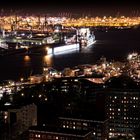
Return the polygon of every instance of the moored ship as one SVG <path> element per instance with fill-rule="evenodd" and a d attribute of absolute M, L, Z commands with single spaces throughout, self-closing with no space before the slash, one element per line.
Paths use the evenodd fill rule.
<path fill-rule="evenodd" d="M 77 34 L 79 43 L 80 43 L 81 47 L 85 47 L 83 48 L 88 47 L 94 44 L 95 42 L 95 36 L 93 32 L 91 32 L 89 28 L 82 28 L 78 30 Z"/>
<path fill-rule="evenodd" d="M 43 42 L 46 40 L 46 36 L 42 36 L 38 39 L 39 38 L 32 38 L 34 37 L 28 38 L 28 36 L 20 36 L 20 38 L 18 38 L 15 34 L 15 37 L 4 37 L 3 40 L 4 41 L 6 42 L 6 48 L 4 48 L 4 50 L 0 55 L 6 55 L 16 53 L 21 53 L 32 54 L 33 51 L 34 55 L 37 51 L 39 55 L 39 51 L 43 51 L 45 49 L 43 49 L 45 46 L 46 50 L 47 51 L 42 53 L 49 54 L 55 54 L 68 53 L 72 51 L 80 50 L 80 49 L 88 47 L 92 45 L 95 41 L 95 36 L 93 32 L 91 32 L 89 28 L 79 28 L 81 29 L 77 29 L 72 32 L 68 32 L 67 34 L 63 35 L 60 32 L 57 37 L 57 38 L 53 39 L 53 36 L 49 37 L 48 37 L 46 42 Z M 58 40 L 57 42 L 58 38 L 60 38 L 59 41 Z M 52 42 L 52 38 L 53 40 L 55 42 Z M 49 41 L 50 39 L 51 37 L 51 41 Z M 25 32 L 24 34 L 26 34 Z"/>

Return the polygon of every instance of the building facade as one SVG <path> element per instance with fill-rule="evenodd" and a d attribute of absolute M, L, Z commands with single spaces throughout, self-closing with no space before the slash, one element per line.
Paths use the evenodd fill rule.
<path fill-rule="evenodd" d="M 92 138 L 98 140 L 105 140 L 103 139 L 107 138 L 107 127 L 106 129 L 108 121 L 107 120 L 103 121 L 99 121 L 91 120 L 83 119 L 69 118 L 59 117 L 60 125 L 60 127 L 67 129 L 80 130 L 88 130 L 92 132 Z"/>
<path fill-rule="evenodd" d="M 29 130 L 29 140 L 91 140 L 91 135 L 92 135 L 90 131 L 83 130 L 79 131 L 81 130 L 73 130 L 75 131 L 68 129 L 55 128 L 51 128 L 41 127 L 43 128 L 35 127 L 31 127 Z"/>
<path fill-rule="evenodd" d="M 105 108 L 106 116 L 109 120 L 109 125 L 108 132 L 109 130 L 108 137 L 110 138 L 120 136 L 125 136 L 132 137 L 136 136 L 134 134 L 135 129 L 137 129 L 140 125 L 140 93 L 139 91 L 131 90 L 121 90 L 113 89 L 107 93 L 106 98 L 106 103 Z"/>
<path fill-rule="evenodd" d="M 25 131 L 27 131 L 30 126 L 34 126 L 37 125 L 37 106 L 34 104 L 31 104 L 17 108 L 11 109 L 8 110 L 8 122 L 10 129 L 10 133 L 12 134 L 10 134 L 12 138 L 16 137 L 21 134 Z"/>

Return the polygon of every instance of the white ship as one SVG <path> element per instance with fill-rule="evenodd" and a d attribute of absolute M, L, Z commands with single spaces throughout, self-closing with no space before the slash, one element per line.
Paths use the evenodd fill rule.
<path fill-rule="evenodd" d="M 93 32 L 91 32 L 89 28 L 82 28 L 80 29 L 79 29 L 77 33 L 78 39 L 79 43 L 80 41 L 81 47 L 88 47 L 94 44 L 95 42 L 95 36 Z"/>
<path fill-rule="evenodd" d="M 89 28 L 81 28 L 77 30 L 77 34 L 69 38 L 64 37 L 66 38 L 64 38 L 65 42 L 65 44 L 56 46 L 54 47 L 46 47 L 47 54 L 55 54 L 53 55 L 57 54 L 68 53 L 72 51 L 80 50 L 80 49 L 89 47 L 95 43 L 95 36 L 93 32 L 91 32 Z"/>
<path fill-rule="evenodd" d="M 71 44 L 60 45 L 50 48 L 51 47 L 46 47 L 47 54 L 50 54 L 48 55 L 52 54 L 56 55 L 57 54 L 67 53 L 81 49 L 80 48 L 80 47 L 79 43 L 75 43 Z"/>

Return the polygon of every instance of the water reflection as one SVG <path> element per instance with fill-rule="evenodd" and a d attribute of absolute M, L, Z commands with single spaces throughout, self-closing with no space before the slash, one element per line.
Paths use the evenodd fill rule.
<path fill-rule="evenodd" d="M 48 66 L 52 66 L 52 55 L 45 55 L 43 58 L 43 63 L 47 65 Z"/>
<path fill-rule="evenodd" d="M 31 61 L 30 60 L 30 56 L 29 55 L 25 55 L 24 57 L 24 61 L 27 62 Z"/>
<path fill-rule="evenodd" d="M 25 55 L 24 58 L 24 66 L 28 67 L 30 65 L 31 59 L 29 55 Z"/>

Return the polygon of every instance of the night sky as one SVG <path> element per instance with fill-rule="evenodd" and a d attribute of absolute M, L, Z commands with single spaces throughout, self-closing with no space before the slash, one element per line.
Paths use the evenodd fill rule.
<path fill-rule="evenodd" d="M 37 10 L 35 11 L 46 10 L 56 12 L 80 12 L 84 13 L 89 12 L 87 13 L 101 14 L 101 15 L 105 14 L 112 15 L 110 14 L 115 14 L 119 12 L 123 14 L 126 14 L 131 15 L 136 13 L 139 14 L 140 10 L 140 2 L 135 1 L 137 0 L 132 0 L 128 2 L 128 0 L 18 0 L 20 1 L 12 0 L 0 0 L 0 8 L 9 9 L 28 9 L 28 11 Z"/>

